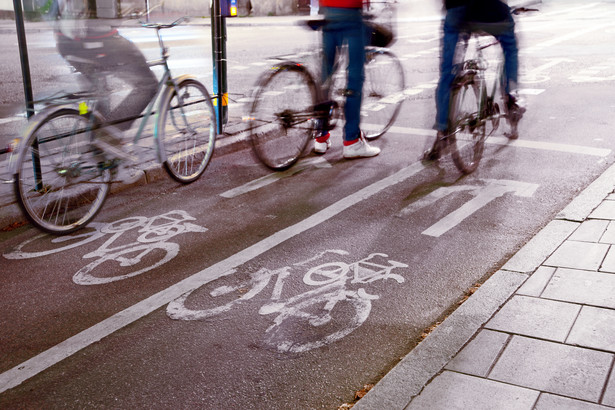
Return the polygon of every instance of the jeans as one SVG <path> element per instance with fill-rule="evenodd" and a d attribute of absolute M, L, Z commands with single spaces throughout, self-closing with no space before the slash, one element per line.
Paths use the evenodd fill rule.
<path fill-rule="evenodd" d="M 456 46 L 462 31 L 466 31 L 468 26 L 465 20 L 465 7 L 457 7 L 448 10 L 443 25 L 442 52 L 440 64 L 440 79 L 436 91 L 436 121 L 434 128 L 439 131 L 446 131 L 448 127 L 448 119 L 451 89 L 455 76 L 453 66 Z M 499 23 L 472 24 L 473 28 L 479 29 L 493 35 L 501 44 L 504 55 L 504 81 L 502 85 L 507 94 L 516 86 L 518 78 L 518 52 L 517 43 L 514 31 L 514 21 L 510 15 L 506 21 Z"/>
<path fill-rule="evenodd" d="M 322 7 L 325 19 L 327 23 L 323 29 L 323 39 L 322 84 L 325 85 L 333 73 L 337 56 L 343 45 L 347 43 L 349 61 L 347 72 L 346 100 L 344 108 L 345 121 L 344 130 L 344 141 L 355 141 L 360 135 L 360 113 L 362 97 L 362 90 L 365 77 L 364 66 L 366 57 L 365 50 L 367 33 L 363 20 L 361 9 Z"/>

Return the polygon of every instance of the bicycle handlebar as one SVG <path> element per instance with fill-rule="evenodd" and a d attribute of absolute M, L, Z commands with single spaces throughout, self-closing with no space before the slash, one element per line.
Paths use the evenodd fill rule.
<path fill-rule="evenodd" d="M 141 21 L 139 22 L 142 27 L 149 28 L 161 29 L 170 28 L 174 27 L 186 21 L 189 21 L 188 17 L 184 16 L 179 18 L 173 22 L 168 24 L 154 23 L 143 22 Z"/>

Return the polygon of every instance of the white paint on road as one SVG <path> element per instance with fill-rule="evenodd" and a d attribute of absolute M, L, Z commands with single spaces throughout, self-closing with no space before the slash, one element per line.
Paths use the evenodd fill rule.
<path fill-rule="evenodd" d="M 435 237 L 439 237 L 458 225 L 470 216 L 491 202 L 507 193 L 512 193 L 517 196 L 526 197 L 531 197 L 539 186 L 537 184 L 506 180 L 496 180 L 489 179 L 481 181 L 487 182 L 485 186 L 465 185 L 457 185 L 439 188 L 423 198 L 411 204 L 400 212 L 399 216 L 404 217 L 430 206 L 445 197 L 455 193 L 464 192 L 471 193 L 474 197 L 427 229 L 421 233 L 425 235 Z"/>
<path fill-rule="evenodd" d="M 224 192 L 220 196 L 227 198 L 233 198 L 258 189 L 300 172 L 310 167 L 321 168 L 329 168 L 332 166 L 322 157 L 314 157 L 300 160 L 292 167 L 282 172 L 275 172 L 249 182 L 243 185 Z"/>
<path fill-rule="evenodd" d="M 423 164 L 415 163 L 342 199 L 298 223 L 275 233 L 269 237 L 167 288 L 77 334 L 5 372 L 0 375 L 0 393 L 16 386 L 50 367 L 151 313 L 187 293 L 222 276 L 227 272 L 253 259 L 286 241 L 306 231 L 323 223 L 359 203 L 372 197 L 380 192 L 412 177 L 424 169 Z"/>

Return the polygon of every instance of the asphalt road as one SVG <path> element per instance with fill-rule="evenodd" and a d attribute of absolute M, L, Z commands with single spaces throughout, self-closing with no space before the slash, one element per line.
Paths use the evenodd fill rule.
<path fill-rule="evenodd" d="M 45 236 L 28 226 L 0 233 L 1 298 L 0 371 L 0 402 L 6 407 L 67 407 L 338 408 L 366 384 L 376 382 L 420 341 L 422 332 L 441 320 L 561 210 L 582 189 L 613 163 L 611 114 L 615 101 L 610 89 L 615 79 L 613 3 L 564 2 L 544 5 L 542 12 L 519 19 L 523 91 L 529 108 L 520 126 L 520 139 L 511 143 L 500 134 L 490 138 L 478 171 L 462 178 L 448 157 L 427 168 L 417 158 L 433 136 L 433 89 L 437 74 L 439 26 L 435 20 L 400 24 L 394 50 L 405 67 L 408 97 L 394 129 L 375 143 L 383 152 L 375 159 L 342 160 L 339 130 L 331 150 L 321 158 L 311 154 L 285 174 L 270 174 L 246 150 L 215 157 L 201 180 L 181 187 L 167 179 L 112 195 L 90 229 L 81 236 L 64 241 Z M 240 117 L 253 84 L 267 64 L 266 56 L 296 51 L 318 41 L 311 33 L 293 26 L 229 27 L 229 92 L 238 92 L 230 115 Z M 207 59 L 207 53 L 193 52 L 197 40 L 178 39 L 170 44 L 183 70 L 193 69 L 191 58 Z M 205 37 L 207 28 L 191 27 L 180 33 Z M 142 42 L 147 53 L 155 52 L 155 44 Z M 207 82 L 207 70 L 196 73 Z"/>

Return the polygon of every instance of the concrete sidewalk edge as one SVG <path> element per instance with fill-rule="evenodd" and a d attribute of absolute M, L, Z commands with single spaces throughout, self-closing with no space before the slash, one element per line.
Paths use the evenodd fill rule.
<path fill-rule="evenodd" d="M 392 369 L 361 399 L 352 407 L 357 410 L 378 409 L 404 409 L 423 389 L 476 334 L 486 322 L 490 319 L 531 275 L 598 206 L 613 190 L 615 178 L 615 164 L 609 167 L 576 197 L 548 224 L 514 255 L 469 298 L 461 305 Z"/>

